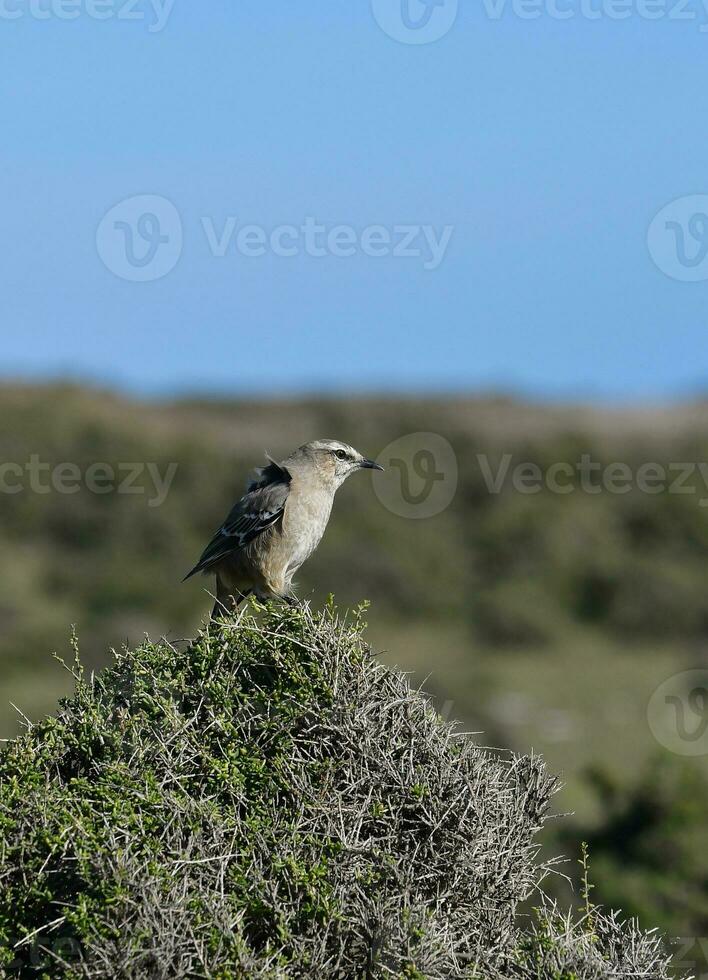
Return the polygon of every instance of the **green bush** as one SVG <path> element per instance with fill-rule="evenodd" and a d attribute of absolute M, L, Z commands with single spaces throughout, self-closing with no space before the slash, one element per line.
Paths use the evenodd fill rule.
<path fill-rule="evenodd" d="M 384 978 L 568 980 L 667 975 L 657 941 L 590 908 L 575 924 L 547 906 L 532 925 L 520 924 L 519 905 L 536 893 L 544 875 L 535 843 L 555 787 L 538 758 L 499 757 L 462 738 L 398 672 L 384 667 L 364 644 L 360 617 L 343 623 L 331 606 L 316 616 L 309 609 L 251 608 L 201 633 L 185 651 L 163 642 L 120 653 L 111 669 L 87 680 L 76 664 L 77 690 L 57 716 L 31 728 L 0 755 L 0 964 L 8 976 L 48 978 L 219 978 Z"/>

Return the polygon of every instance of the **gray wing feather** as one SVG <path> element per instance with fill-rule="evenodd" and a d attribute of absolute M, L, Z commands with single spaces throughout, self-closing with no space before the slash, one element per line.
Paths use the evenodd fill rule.
<path fill-rule="evenodd" d="M 186 576 L 185 580 L 200 572 L 205 572 L 228 555 L 244 547 L 281 519 L 290 489 L 290 474 L 282 467 L 272 462 L 267 466 L 259 469 L 255 480 L 250 482 L 246 494 L 235 504 L 224 523 L 207 546 L 197 564 Z"/>

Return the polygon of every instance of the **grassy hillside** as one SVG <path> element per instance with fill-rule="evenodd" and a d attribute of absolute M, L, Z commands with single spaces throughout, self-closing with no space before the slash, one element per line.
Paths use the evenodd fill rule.
<path fill-rule="evenodd" d="M 60 712 L 11 743 L 0 759 L 0 969 L 45 980 L 158 980 L 162 978 L 370 980 L 541 980 L 667 978 L 666 963 L 657 941 L 588 904 L 578 921 L 566 920 L 543 901 L 536 835 L 544 822 L 555 785 L 538 757 L 500 757 L 477 747 L 441 719 L 401 673 L 382 666 L 362 641 L 362 621 L 341 622 L 331 607 L 322 614 L 274 607 L 263 617 L 246 610 L 203 632 L 186 651 L 147 643 L 122 655 L 97 679 L 85 678 L 76 663 L 77 693 Z M 535 920 L 516 915 L 529 897 L 540 907 Z"/>
<path fill-rule="evenodd" d="M 325 541 L 299 577 L 300 593 L 321 604 L 330 591 L 346 606 L 371 598 L 370 636 L 385 658 L 424 679 L 445 715 L 459 718 L 491 744 L 542 751 L 566 784 L 555 807 L 577 812 L 570 845 L 593 835 L 610 863 L 631 852 L 632 876 L 617 870 L 616 885 L 637 879 L 611 900 L 685 936 L 707 935 L 701 830 L 688 818 L 683 826 L 681 871 L 668 894 L 684 889 L 691 900 L 674 901 L 650 882 L 674 874 L 669 856 L 659 870 L 648 862 L 654 836 L 661 836 L 675 808 L 685 814 L 686 787 L 704 779 L 703 758 L 682 760 L 657 741 L 647 721 L 647 702 L 669 675 L 705 664 L 708 627 L 708 509 L 700 503 L 708 494 L 699 473 L 677 491 L 585 492 L 576 472 L 570 492 L 522 493 L 508 478 L 499 493 L 490 492 L 484 477 L 505 464 L 535 463 L 545 476 L 556 463 L 577 464 L 584 454 L 603 467 L 620 461 L 635 475 L 643 464 L 698 463 L 708 459 L 708 405 L 618 410 L 536 405 L 500 399 L 321 399 L 263 402 L 134 402 L 109 393 L 73 387 L 4 386 L 0 391 L 0 459 L 20 465 L 23 476 L 6 475 L 18 493 L 0 492 L 0 677 L 0 735 L 15 734 L 21 722 L 10 701 L 34 719 L 51 710 L 70 680 L 50 658 L 51 650 L 68 651 L 68 624 L 76 623 L 84 658 L 91 667 L 107 663 L 109 648 L 165 634 L 175 644 L 194 634 L 211 604 L 207 580 L 179 583 L 267 448 L 277 458 L 311 437 L 342 437 L 372 456 L 409 433 L 435 433 L 450 442 L 457 468 L 457 488 L 449 507 L 425 519 L 407 519 L 377 498 L 372 481 L 384 480 L 395 501 L 400 471 L 357 475 L 340 491 Z M 132 464 L 150 465 L 158 475 L 177 471 L 163 503 L 147 469 L 127 492 L 90 492 L 83 478 L 95 463 L 109 464 L 119 476 Z M 76 493 L 34 490 L 24 469 L 33 457 L 54 475 L 61 463 L 77 466 L 83 481 Z M 648 794 L 659 802 L 644 822 L 625 819 Z M 661 765 L 690 774 L 669 784 L 654 775 Z M 614 786 L 613 828 L 606 826 L 606 786 Z"/>

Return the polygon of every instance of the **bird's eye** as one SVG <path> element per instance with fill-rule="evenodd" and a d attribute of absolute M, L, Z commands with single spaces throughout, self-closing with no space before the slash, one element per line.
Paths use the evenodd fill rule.
<path fill-rule="evenodd" d="M 346 451 L 339 449 L 341 450 L 336 450 L 335 453 L 336 457 L 341 460 L 345 460 L 347 458 L 347 454 Z"/>

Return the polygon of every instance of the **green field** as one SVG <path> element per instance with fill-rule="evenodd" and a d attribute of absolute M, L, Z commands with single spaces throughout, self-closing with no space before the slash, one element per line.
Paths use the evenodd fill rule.
<path fill-rule="evenodd" d="M 317 605 L 332 591 L 341 606 L 371 600 L 369 639 L 387 661 L 412 671 L 441 708 L 486 744 L 542 753 L 565 785 L 557 807 L 574 813 L 575 838 L 547 842 L 575 854 L 580 836 L 592 836 L 605 891 L 628 910 L 684 936 L 708 935 L 705 814 L 683 797 L 688 785 L 697 800 L 706 777 L 706 756 L 686 760 L 658 743 L 647 721 L 647 705 L 655 689 L 674 673 L 706 665 L 708 645 L 708 509 L 699 503 L 708 492 L 698 471 L 681 491 L 585 492 L 574 477 L 571 493 L 522 493 L 508 480 L 499 493 L 489 493 L 479 456 L 495 471 L 504 459 L 537 465 L 544 475 L 558 462 L 574 466 L 585 453 L 604 467 L 620 462 L 635 475 L 644 464 L 671 465 L 708 460 L 708 405 L 621 409 L 522 403 L 507 399 L 315 399 L 285 402 L 134 402 L 106 392 L 63 386 L 6 385 L 0 389 L 0 458 L 23 467 L 34 455 L 54 473 L 61 464 L 75 464 L 83 478 L 92 465 L 152 464 L 160 474 L 175 466 L 175 478 L 161 506 L 146 470 L 131 493 L 92 492 L 82 483 L 76 493 L 39 492 L 24 482 L 19 492 L 0 494 L 0 572 L 2 580 L 0 736 L 12 737 L 22 722 L 10 701 L 33 720 L 52 710 L 70 685 L 51 652 L 68 655 L 71 625 L 76 624 L 83 659 L 93 669 L 108 662 L 110 648 L 165 634 L 173 643 L 194 635 L 211 605 L 208 579 L 180 583 L 266 449 L 277 458 L 311 437 L 347 439 L 371 457 L 409 433 L 435 433 L 449 441 L 459 472 L 450 506 L 434 516 L 410 521 L 383 505 L 372 485 L 378 474 L 358 476 L 341 489 L 324 543 L 300 575 L 299 593 Z M 657 806 L 634 823 L 621 817 L 652 793 L 656 782 Z M 676 776 L 670 787 L 653 772 L 662 764 Z M 657 842 L 674 841 L 673 852 L 660 855 Z"/>

